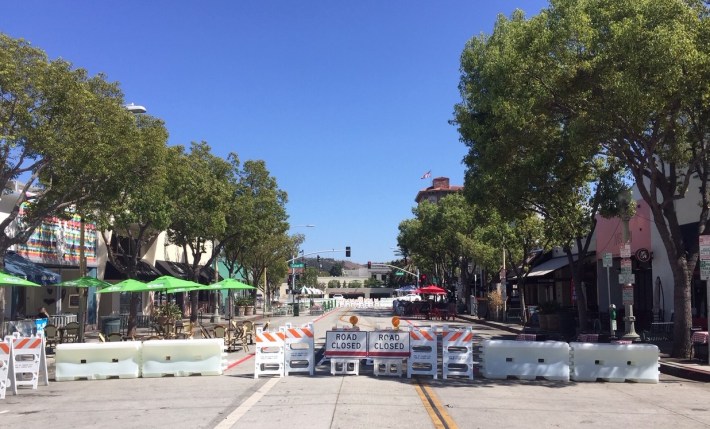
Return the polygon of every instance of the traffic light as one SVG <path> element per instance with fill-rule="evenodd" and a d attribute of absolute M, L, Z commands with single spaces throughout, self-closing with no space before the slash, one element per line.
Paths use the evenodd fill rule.
<path fill-rule="evenodd" d="M 427 277 L 425 274 L 421 274 L 420 279 L 420 284 L 425 285 L 426 285 Z"/>
<path fill-rule="evenodd" d="M 368 261 L 367 264 L 368 270 L 369 268 L 370 270 L 372 265 L 370 261 Z"/>
<path fill-rule="evenodd" d="M 347 257 L 351 257 L 351 248 L 350 246 L 346 246 L 345 256 Z"/>
<path fill-rule="evenodd" d="M 320 257 L 321 256 L 317 255 L 317 263 L 320 264 Z"/>

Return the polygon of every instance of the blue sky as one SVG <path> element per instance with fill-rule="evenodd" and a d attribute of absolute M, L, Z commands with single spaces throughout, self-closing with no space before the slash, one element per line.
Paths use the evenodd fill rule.
<path fill-rule="evenodd" d="M 447 124 L 458 101 L 459 57 L 467 40 L 482 33 L 491 33 L 497 14 L 509 15 L 516 7 L 533 16 L 548 3 L 539 0 L 345 1 L 133 1 L 22 1 L 3 3 L 0 32 L 27 40 L 53 58 L 61 57 L 95 74 L 100 72 L 121 83 L 127 101 L 146 106 L 150 114 L 165 120 L 172 145 L 206 140 L 218 156 L 236 152 L 242 161 L 261 158 L 289 196 L 288 210 L 291 225 L 315 224 L 315 228 L 292 227 L 292 233 L 305 233 L 304 252 L 352 247 L 352 262 L 392 261 L 400 221 L 411 218 L 417 192 L 431 184 L 431 179 L 420 179 L 425 172 L 450 178 L 452 186 L 463 184 L 465 146 L 459 142 L 455 127 Z M 321 253 L 322 257 L 346 258 L 343 252 Z"/>

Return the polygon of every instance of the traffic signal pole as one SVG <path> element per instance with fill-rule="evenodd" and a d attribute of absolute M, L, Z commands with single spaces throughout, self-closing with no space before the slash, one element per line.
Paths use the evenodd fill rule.
<path fill-rule="evenodd" d="M 412 272 L 396 266 L 388 264 L 380 263 L 367 263 L 371 266 L 380 267 L 387 267 L 405 272 L 416 277 L 416 285 L 418 289 L 419 287 L 419 271 L 418 267 L 416 273 Z"/>

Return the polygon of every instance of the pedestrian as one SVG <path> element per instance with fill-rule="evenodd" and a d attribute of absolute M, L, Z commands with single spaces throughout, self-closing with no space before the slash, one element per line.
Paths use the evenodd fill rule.
<path fill-rule="evenodd" d="M 50 317 L 45 307 L 40 307 L 42 308 L 39 308 L 37 316 L 38 319 L 49 319 Z"/>

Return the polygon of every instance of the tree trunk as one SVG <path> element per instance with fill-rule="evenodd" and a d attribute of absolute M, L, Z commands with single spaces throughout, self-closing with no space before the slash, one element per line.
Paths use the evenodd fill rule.
<path fill-rule="evenodd" d="M 127 337 L 135 337 L 137 329 L 137 316 L 139 301 L 139 297 L 138 292 L 130 292 L 129 313 L 127 327 Z"/>
<path fill-rule="evenodd" d="M 690 329 L 692 325 L 691 300 L 691 285 L 692 277 L 689 273 L 687 267 L 687 261 L 685 256 L 680 256 L 671 264 L 674 280 L 674 334 L 672 356 L 686 358 L 690 355 L 692 345 L 690 341 Z"/>

